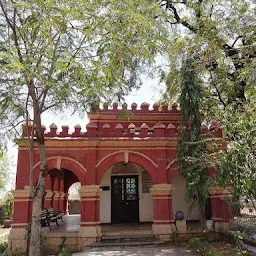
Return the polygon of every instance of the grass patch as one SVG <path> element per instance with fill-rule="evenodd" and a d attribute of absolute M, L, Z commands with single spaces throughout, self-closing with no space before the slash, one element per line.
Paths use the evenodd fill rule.
<path fill-rule="evenodd" d="M 251 255 L 246 251 L 243 251 L 231 244 L 225 241 L 212 242 L 208 242 L 206 239 L 202 238 L 193 238 L 191 239 L 190 239 L 188 244 L 189 248 L 198 253 L 201 255 L 210 256 L 247 256 Z"/>

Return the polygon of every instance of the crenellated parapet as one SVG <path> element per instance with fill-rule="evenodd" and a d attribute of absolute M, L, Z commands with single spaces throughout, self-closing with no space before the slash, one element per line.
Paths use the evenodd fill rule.
<path fill-rule="evenodd" d="M 98 111 L 97 109 L 97 113 L 112 114 L 116 114 L 121 111 L 123 110 L 127 110 L 131 112 L 132 113 L 137 114 L 141 113 L 145 114 L 160 113 L 167 113 L 180 114 L 181 111 L 176 107 L 179 105 L 175 104 L 174 104 L 171 106 L 164 104 L 165 105 L 160 105 L 156 103 L 154 104 L 152 109 L 150 109 L 150 104 L 146 102 L 143 102 L 140 107 L 139 109 L 138 106 L 136 103 L 132 103 L 130 109 L 128 109 L 128 107 L 127 103 L 123 103 L 121 110 L 120 108 L 119 110 L 118 105 L 117 103 L 113 103 L 112 108 L 107 104 L 103 104 L 103 108 L 101 108 L 97 105 Z"/>
<path fill-rule="evenodd" d="M 137 108 L 137 103 L 132 103 L 130 110 L 125 102 L 119 110 L 117 103 L 114 103 L 112 109 L 108 108 L 107 104 L 104 104 L 102 109 L 98 108 L 96 112 L 88 115 L 89 119 L 89 123 L 83 128 L 86 128 L 86 132 L 82 132 L 82 127 L 78 124 L 72 129 L 67 125 L 62 125 L 60 129 L 54 122 L 47 130 L 45 126 L 42 126 L 42 131 L 45 138 L 66 138 L 70 137 L 81 138 L 107 137 L 116 138 L 122 137 L 135 138 L 154 138 L 152 137 L 161 138 L 165 137 L 168 138 L 177 138 L 180 129 L 187 129 L 187 126 L 179 127 L 180 116 L 181 112 L 175 104 L 170 107 L 166 105 L 159 106 L 158 104 L 154 104 L 151 109 L 148 103 L 145 102 L 141 104 L 140 109 Z M 209 128 L 205 125 L 202 125 L 202 132 L 205 137 L 223 137 L 221 126 L 219 122 L 214 121 Z M 32 132 L 32 125 L 30 122 L 28 125 L 23 127 L 23 136 L 25 137 Z"/>

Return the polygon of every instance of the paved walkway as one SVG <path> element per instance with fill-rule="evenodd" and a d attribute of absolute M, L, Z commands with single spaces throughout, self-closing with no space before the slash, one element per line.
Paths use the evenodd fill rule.
<path fill-rule="evenodd" d="M 185 248 L 181 248 L 170 246 L 151 246 L 139 247 L 135 246 L 137 247 L 127 247 L 95 248 L 87 248 L 82 251 L 82 252 L 71 254 L 74 256 L 198 256 L 198 254 L 196 254 Z"/>

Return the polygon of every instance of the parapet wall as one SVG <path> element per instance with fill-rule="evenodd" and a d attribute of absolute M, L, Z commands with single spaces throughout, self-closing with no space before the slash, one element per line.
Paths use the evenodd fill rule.
<path fill-rule="evenodd" d="M 177 109 L 177 105 L 175 104 L 170 108 L 166 105 L 161 106 L 161 108 L 156 104 L 153 105 L 153 109 L 149 109 L 149 104 L 144 102 L 138 110 L 137 108 L 137 104 L 133 103 L 130 110 L 127 108 L 127 104 L 123 104 L 122 109 L 118 109 L 117 105 L 115 102 L 112 109 L 109 109 L 105 104 L 103 109 L 97 108 L 97 112 L 88 114 L 90 122 L 85 126 L 87 131 L 82 133 L 82 127 L 78 124 L 74 126 L 74 131 L 70 131 L 69 125 L 62 125 L 60 131 L 54 122 L 50 127 L 50 131 L 46 131 L 46 127 L 42 126 L 43 133 L 46 138 L 55 138 L 82 137 L 86 138 L 99 137 L 112 137 L 116 138 L 123 137 L 136 137 L 140 138 L 153 137 L 163 137 L 176 138 L 178 134 L 180 117 L 181 111 Z M 205 125 L 202 126 L 202 133 L 208 137 L 222 137 L 222 130 L 220 124 L 216 121 L 214 121 L 209 128 Z M 30 125 L 27 127 L 23 126 L 23 136 L 25 137 L 32 132 L 32 126 Z M 185 130 L 187 127 L 183 127 Z"/>

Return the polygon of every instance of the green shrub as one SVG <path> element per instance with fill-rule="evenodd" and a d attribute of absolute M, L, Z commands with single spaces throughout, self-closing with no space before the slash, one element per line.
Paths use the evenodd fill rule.
<path fill-rule="evenodd" d="M 67 238 L 63 236 L 62 238 L 61 236 L 62 241 L 60 245 L 59 244 L 60 251 L 58 255 L 59 256 L 70 256 L 72 255 L 72 251 L 69 249 L 65 247 L 65 243 Z"/>
<path fill-rule="evenodd" d="M 241 232 L 245 232 L 245 233 L 250 235 L 251 234 L 255 234 L 256 232 L 256 218 L 240 218 L 242 219 L 237 219 L 233 222 L 234 228 L 234 229 L 239 231 Z"/>
<path fill-rule="evenodd" d="M 72 251 L 69 249 L 65 247 L 63 247 L 58 255 L 59 256 L 71 256 L 72 255 Z"/>
<path fill-rule="evenodd" d="M 13 210 L 14 200 L 13 196 L 11 192 L 10 192 L 6 194 L 3 208 L 4 214 L 4 216 L 11 217 L 12 217 L 13 213 Z"/>
<path fill-rule="evenodd" d="M 5 236 L 0 237 L 0 254 L 1 254 L 5 251 L 7 250 L 8 246 L 8 240 L 7 235 Z"/>
<path fill-rule="evenodd" d="M 21 254 L 20 250 L 16 248 L 12 250 L 8 249 L 5 251 L 4 250 L 3 256 L 20 256 Z"/>
<path fill-rule="evenodd" d="M 218 250 L 219 249 L 213 248 L 207 248 L 205 255 L 208 256 L 223 256 L 223 253 Z"/>
<path fill-rule="evenodd" d="M 209 244 L 205 239 L 197 238 L 193 238 L 189 240 L 188 244 L 191 249 L 198 252 L 198 253 L 205 254 L 207 252 L 209 245 Z"/>

